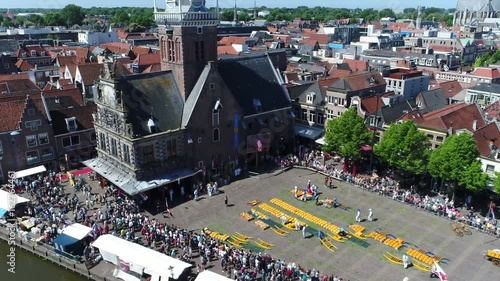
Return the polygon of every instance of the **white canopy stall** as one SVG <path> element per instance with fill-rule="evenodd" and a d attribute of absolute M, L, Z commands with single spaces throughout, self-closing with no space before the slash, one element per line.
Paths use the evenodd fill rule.
<path fill-rule="evenodd" d="M 0 218 L 4 216 L 7 212 L 14 210 L 17 205 L 23 203 L 29 202 L 30 200 L 12 193 L 8 192 L 9 191 L 0 190 Z"/>
<path fill-rule="evenodd" d="M 233 279 L 228 278 L 224 276 L 213 272 L 208 270 L 204 270 L 198 274 L 195 280 L 196 281 L 233 281 Z"/>
<path fill-rule="evenodd" d="M 177 279 L 189 268 L 193 265 L 168 256 L 159 252 L 140 245 L 109 234 L 99 236 L 91 245 L 99 249 L 103 259 L 116 265 L 117 267 L 114 272 L 114 276 L 122 279 L 126 281 L 139 281 L 143 273 L 151 275 L 151 281 Z"/>
<path fill-rule="evenodd" d="M 15 172 L 15 178 L 21 178 L 37 174 L 42 173 L 46 171 L 46 169 L 44 165 L 40 165 L 40 166 L 35 167 L 19 171 Z"/>

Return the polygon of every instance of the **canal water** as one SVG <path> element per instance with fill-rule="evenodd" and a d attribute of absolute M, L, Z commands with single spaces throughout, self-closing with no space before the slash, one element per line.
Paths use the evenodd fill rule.
<path fill-rule="evenodd" d="M 17 247 L 15 254 L 16 256 L 16 266 L 14 274 L 8 272 L 9 266 L 7 263 L 7 254 L 8 256 L 10 246 L 4 241 L 0 240 L 0 280 L 3 281 L 83 281 L 88 279 L 66 270 L 56 264 L 43 260 L 40 258 Z"/>

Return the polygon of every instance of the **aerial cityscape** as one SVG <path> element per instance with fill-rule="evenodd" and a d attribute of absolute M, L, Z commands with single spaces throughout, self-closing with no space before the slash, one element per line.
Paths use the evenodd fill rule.
<path fill-rule="evenodd" d="M 192 281 L 258 280 L 267 281 L 326 281 L 497 280 L 500 272 L 500 227 L 497 223 L 500 181 L 500 0 L 398 1 L 363 1 L 344 3 L 329 1 L 277 1 L 273 2 L 229 0 L 80 1 L 44 3 L 26 0 L 21 3 L 7 2 L 0 9 L 0 272 L 1 280 Z"/>

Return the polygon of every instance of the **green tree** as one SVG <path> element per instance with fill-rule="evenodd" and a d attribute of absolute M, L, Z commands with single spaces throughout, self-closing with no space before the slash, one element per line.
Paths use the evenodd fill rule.
<path fill-rule="evenodd" d="M 379 20 L 381 18 L 387 17 L 391 18 L 395 18 L 396 16 L 393 10 L 389 8 L 385 8 L 387 9 L 383 9 L 378 12 L 378 16 Z"/>
<path fill-rule="evenodd" d="M 40 26 L 44 25 L 44 17 L 39 15 L 31 15 L 28 19 L 30 22 L 37 26 Z"/>
<path fill-rule="evenodd" d="M 325 143 L 324 150 L 329 152 L 334 151 L 344 157 L 349 162 L 361 155 L 361 146 L 367 144 L 371 137 L 371 133 L 367 128 L 362 117 L 359 116 L 355 108 L 351 107 L 339 117 L 328 121 L 325 137 Z"/>
<path fill-rule="evenodd" d="M 16 25 L 20 27 L 25 26 L 26 22 L 27 22 L 25 18 L 23 17 L 17 17 L 16 20 Z"/>
<path fill-rule="evenodd" d="M 44 18 L 44 22 L 46 26 L 60 26 L 65 25 L 65 21 L 59 12 L 51 12 L 51 13 L 47 13 Z"/>
<path fill-rule="evenodd" d="M 495 172 L 495 177 L 493 181 L 494 186 L 495 190 L 496 193 L 500 194 L 500 174 L 499 172 Z"/>
<path fill-rule="evenodd" d="M 111 19 L 111 23 L 120 23 L 126 25 L 128 25 L 131 21 L 131 19 L 129 15 L 125 12 L 121 10 L 119 11 L 117 11 L 117 12 L 113 18 Z"/>
<path fill-rule="evenodd" d="M 419 131 L 417 126 L 411 119 L 400 124 L 394 123 L 387 129 L 379 143 L 374 146 L 374 153 L 384 162 L 397 169 L 405 176 L 412 174 L 418 175 L 424 173 L 430 156 L 430 145 L 428 137 L 423 133 Z"/>
<path fill-rule="evenodd" d="M 5 17 L 4 19 L 3 17 L 2 26 L 5 27 L 12 27 L 13 25 L 12 21 L 9 17 Z"/>
<path fill-rule="evenodd" d="M 155 23 L 153 19 L 153 15 L 141 14 L 142 15 L 137 15 L 132 17 L 130 21 L 130 22 L 135 23 L 141 26 L 150 27 L 154 25 Z"/>
<path fill-rule="evenodd" d="M 453 190 L 453 198 L 457 187 L 463 187 L 472 191 L 476 191 L 486 186 L 490 180 L 489 176 L 482 171 L 480 159 L 478 160 L 479 154 L 476 141 L 469 133 L 461 133 L 456 135 L 452 135 L 445 140 L 437 149 L 432 152 L 428 166 L 428 171 L 433 177 L 438 178 L 450 183 Z"/>
<path fill-rule="evenodd" d="M 62 9 L 60 13 L 65 23 L 68 27 L 77 24 L 77 25 L 81 25 L 85 17 L 85 14 L 83 10 L 80 6 L 69 4 Z"/>

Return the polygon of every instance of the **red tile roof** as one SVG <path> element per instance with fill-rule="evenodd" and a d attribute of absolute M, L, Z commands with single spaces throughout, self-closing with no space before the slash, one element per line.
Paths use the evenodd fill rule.
<path fill-rule="evenodd" d="M 319 44 L 322 45 L 327 45 L 329 42 L 329 35 L 327 34 L 312 34 L 310 33 L 306 35 L 310 38 L 308 39 L 310 39 L 318 41 Z"/>
<path fill-rule="evenodd" d="M 439 52 L 452 53 L 454 51 L 454 47 L 450 46 L 445 46 L 433 45 L 429 45 L 429 48 L 434 50 L 435 52 Z"/>
<path fill-rule="evenodd" d="M 148 73 L 161 71 L 161 64 L 154 64 L 152 65 L 151 65 L 145 69 L 142 73 Z"/>
<path fill-rule="evenodd" d="M 226 54 L 233 55 L 238 55 L 238 53 L 235 48 L 231 46 L 227 46 L 223 45 L 224 46 L 217 46 L 217 54 L 220 55 L 228 55 Z"/>
<path fill-rule="evenodd" d="M 136 59 L 137 65 L 142 66 L 148 66 L 154 64 L 159 64 L 161 61 L 160 53 L 152 53 L 148 54 L 139 54 Z"/>
<path fill-rule="evenodd" d="M 368 70 L 369 66 L 370 65 L 366 62 L 361 60 L 348 59 L 344 59 L 343 62 L 348 64 L 350 69 L 353 71 L 351 72 L 363 71 Z"/>
<path fill-rule="evenodd" d="M 361 104 L 365 111 L 366 111 L 366 115 L 370 115 L 374 113 L 385 105 L 383 101 L 381 96 L 376 95 L 376 96 L 367 97 L 361 98 Z"/>
<path fill-rule="evenodd" d="M 423 120 L 415 122 L 420 126 L 445 131 L 451 128 L 455 131 L 457 130 L 466 129 L 473 133 L 474 131 L 473 126 L 474 120 L 477 120 L 476 129 L 485 126 L 485 122 L 477 105 L 473 104 L 455 103 L 444 107 L 423 115 Z"/>
<path fill-rule="evenodd" d="M 488 157 L 491 153 L 490 143 L 496 144 L 497 148 L 500 144 L 494 141 L 500 140 L 500 131 L 498 128 L 497 124 L 494 122 L 478 129 L 473 136 L 477 143 L 478 152 L 483 156 Z"/>
<path fill-rule="evenodd" d="M 30 71 L 31 70 L 35 67 L 26 61 L 22 59 L 18 59 L 15 65 L 19 71 L 24 72 Z"/>
<path fill-rule="evenodd" d="M 141 54 L 148 54 L 152 51 L 150 50 L 152 49 L 140 46 L 138 47 L 134 47 L 132 50 L 133 53 L 137 56 Z"/>
<path fill-rule="evenodd" d="M 223 37 L 218 43 L 226 46 L 230 46 L 233 44 L 237 44 L 241 45 L 244 44 L 245 39 L 247 39 L 247 37 L 241 36 L 229 36 L 227 37 Z"/>
<path fill-rule="evenodd" d="M 318 40 L 312 39 L 304 39 L 302 40 L 298 43 L 306 44 L 310 45 L 314 47 L 317 45 L 315 44 L 319 44 Z"/>
<path fill-rule="evenodd" d="M 73 64 L 78 64 L 78 58 L 75 54 L 75 56 L 58 56 L 56 59 L 56 61 L 59 66 L 63 66 Z"/>
<path fill-rule="evenodd" d="M 9 94 L 18 93 L 26 93 L 39 92 L 40 90 L 37 85 L 34 84 L 31 80 L 27 79 L 16 79 L 18 80 L 14 80 L 0 81 L 0 94 L 5 93 L 11 93 Z"/>
<path fill-rule="evenodd" d="M 354 73 L 341 78 L 339 78 L 345 82 L 346 88 L 351 91 L 357 91 L 371 88 L 375 86 L 381 85 L 385 85 L 386 83 L 381 74 L 377 72 L 357 72 L 359 73 Z"/>
<path fill-rule="evenodd" d="M 19 123 L 25 107 L 25 100 L 21 100 L 11 101 L 4 102 L 0 100 L 0 132 L 7 132 L 17 130 L 19 129 Z"/>
<path fill-rule="evenodd" d="M 448 98 L 453 97 L 457 94 L 463 89 L 459 82 L 457 81 L 449 81 L 441 83 L 436 87 L 434 88 L 441 88 L 443 91 L 445 98 Z"/>
<path fill-rule="evenodd" d="M 29 79 L 29 74 L 27 73 L 18 73 L 16 74 L 1 74 L 0 77 L 0 82 L 15 80 L 24 79 Z"/>
<path fill-rule="evenodd" d="M 67 56 L 71 56 L 76 55 L 78 62 L 76 63 L 81 64 L 87 62 L 89 57 L 89 48 L 77 47 L 73 47 L 60 46 L 56 47 L 46 47 L 45 50 L 57 53 L 58 55 Z"/>
<path fill-rule="evenodd" d="M 340 69 L 336 68 L 330 71 L 330 77 L 335 78 L 339 78 L 344 77 L 351 74 L 353 72 L 349 70 Z"/>
<path fill-rule="evenodd" d="M 483 67 L 477 67 L 472 74 L 474 76 L 489 78 L 496 78 L 500 77 L 500 72 L 497 68 Z"/>
<path fill-rule="evenodd" d="M 487 117 L 497 121 L 500 121 L 500 101 L 497 101 L 487 106 L 483 111 Z"/>
<path fill-rule="evenodd" d="M 73 89 L 69 89 L 57 90 L 57 89 L 44 92 L 44 96 L 47 98 L 52 97 L 61 97 L 65 96 L 70 97 L 76 102 L 80 105 L 84 105 L 84 102 L 82 93 L 80 89 L 78 88 L 71 88 Z"/>
<path fill-rule="evenodd" d="M 103 64 L 83 64 L 77 66 L 78 70 L 79 71 L 83 81 L 83 84 L 86 86 L 93 85 L 94 81 L 98 80 L 102 69 L 103 69 Z"/>

